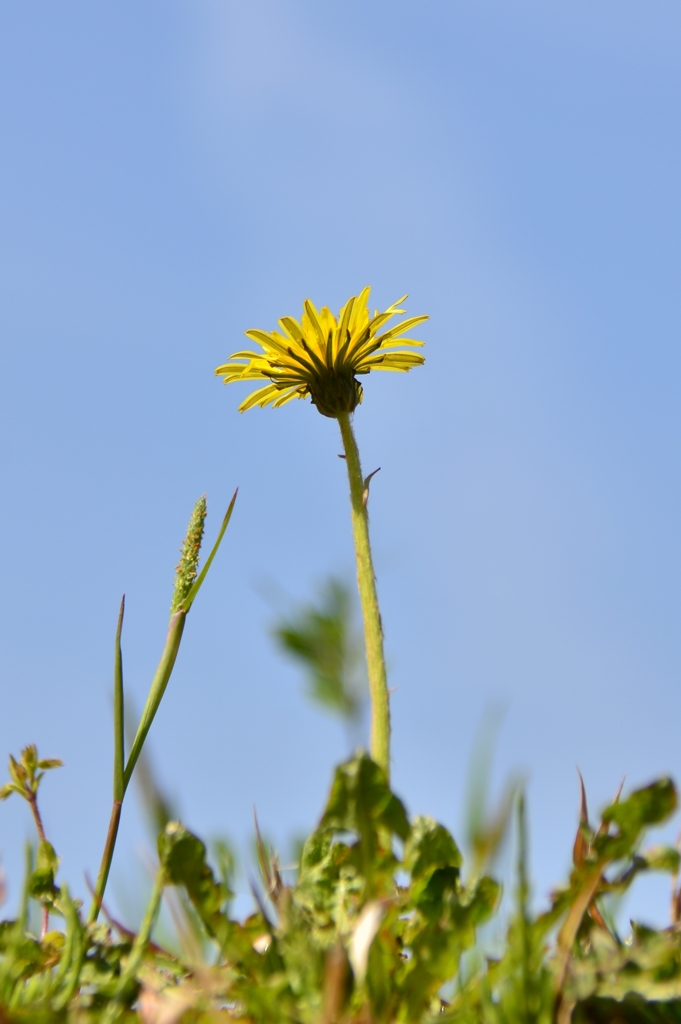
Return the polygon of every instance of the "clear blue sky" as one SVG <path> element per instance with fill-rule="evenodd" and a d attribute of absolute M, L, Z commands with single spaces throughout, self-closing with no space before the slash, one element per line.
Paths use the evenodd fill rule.
<path fill-rule="evenodd" d="M 366 468 L 383 467 L 372 488 L 372 526 L 394 696 L 394 783 L 412 812 L 431 813 L 460 833 L 466 772 L 475 730 L 492 704 L 507 708 L 495 761 L 497 785 L 516 768 L 527 775 L 537 896 L 565 874 L 576 823 L 578 763 L 596 807 L 610 798 L 624 773 L 632 786 L 680 769 L 681 659 L 680 435 L 681 7 L 627 0 L 277 1 L 67 3 L 3 5 L 0 11 L 0 282 L 3 577 L 0 624 L 1 757 L 31 741 L 67 766 L 44 783 L 43 815 L 73 889 L 84 894 L 83 870 L 96 874 L 110 804 L 112 643 L 120 595 L 128 594 L 124 649 L 127 687 L 140 707 L 163 642 L 177 552 L 193 501 L 207 491 L 211 538 L 237 483 L 241 494 L 225 544 L 191 615 L 177 669 L 151 736 L 155 761 L 188 826 L 207 836 L 223 830 L 244 844 L 255 803 L 264 830 L 282 845 L 313 824 L 345 742 L 343 731 L 304 703 L 295 671 L 280 661 L 268 638 L 267 586 L 304 598 L 328 572 L 354 572 L 346 489 L 335 426 L 306 403 L 238 415 L 243 389 L 221 387 L 212 370 L 242 343 L 242 331 L 299 312 L 304 297 L 336 307 L 368 283 L 380 308 L 409 291 L 408 312 L 429 314 L 425 368 L 404 376 L 372 374 L 355 422 Z M 28 812 L 15 798 L 0 807 L 0 851 L 15 900 Z M 112 885 L 122 901 L 145 833 L 133 798 L 126 809 Z M 642 888 L 644 916 L 664 915 L 665 886 Z"/>

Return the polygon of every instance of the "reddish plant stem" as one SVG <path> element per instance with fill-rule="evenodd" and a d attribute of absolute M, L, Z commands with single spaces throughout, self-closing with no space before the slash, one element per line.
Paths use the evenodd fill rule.
<path fill-rule="evenodd" d="M 33 815 L 40 841 L 47 842 L 45 833 L 37 802 L 37 794 L 29 789 L 27 795 L 27 799 Z M 41 939 L 47 934 L 49 922 L 49 910 L 47 906 L 43 904 L 43 909 Z"/>
<path fill-rule="evenodd" d="M 120 821 L 122 806 L 122 800 L 114 800 L 111 815 L 106 841 L 99 873 L 96 882 L 93 894 L 93 900 L 88 919 L 88 923 L 94 922 L 98 916 L 107 882 Z"/>

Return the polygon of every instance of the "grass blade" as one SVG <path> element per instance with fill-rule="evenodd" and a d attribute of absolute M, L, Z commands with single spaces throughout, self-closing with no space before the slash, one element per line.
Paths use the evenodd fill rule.
<path fill-rule="evenodd" d="M 116 634 L 114 664 L 114 800 L 122 801 L 124 790 L 124 766 L 125 762 L 124 741 L 124 701 L 122 655 L 121 641 L 125 604 L 125 594 L 121 601 Z"/>

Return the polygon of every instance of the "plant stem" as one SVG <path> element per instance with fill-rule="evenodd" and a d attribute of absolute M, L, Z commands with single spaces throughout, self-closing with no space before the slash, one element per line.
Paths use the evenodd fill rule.
<path fill-rule="evenodd" d="M 46 837 L 42 821 L 37 802 L 37 789 L 34 791 L 29 788 L 27 794 L 27 799 L 33 815 L 40 842 L 47 842 Z M 42 927 L 41 938 L 44 938 L 47 933 L 49 924 L 49 908 L 44 903 L 42 913 Z"/>
<path fill-rule="evenodd" d="M 124 754 L 124 702 L 121 639 L 125 602 L 124 595 L 120 607 L 116 635 L 114 661 L 114 797 L 107 837 L 87 922 L 92 924 L 98 917 L 112 861 L 120 820 L 123 800 L 146 739 L 165 692 L 175 664 L 183 633 L 187 614 L 203 583 L 230 521 L 238 493 L 238 488 L 231 500 L 216 540 L 203 568 L 178 608 L 172 613 L 163 653 L 150 687 L 143 713 L 126 764 Z"/>
<path fill-rule="evenodd" d="M 123 791 L 127 790 L 133 772 L 146 738 L 171 676 L 179 649 L 186 620 L 186 611 L 181 608 L 172 615 L 163 653 L 152 682 L 137 732 L 129 753 L 123 776 Z"/>
<path fill-rule="evenodd" d="M 93 923 L 98 917 L 111 866 L 120 821 L 122 806 L 122 800 L 114 800 L 104 849 L 100 868 L 93 893 L 93 898 L 88 917 L 88 923 Z"/>
<path fill-rule="evenodd" d="M 363 614 L 368 673 L 371 701 L 371 756 L 383 769 L 388 779 L 390 774 L 390 713 L 381 618 L 379 609 L 369 536 L 367 503 L 368 497 L 368 485 L 363 478 L 359 453 L 349 414 L 341 413 L 338 418 L 345 454 L 350 490 L 352 523 L 356 557 L 358 586 Z"/>
<path fill-rule="evenodd" d="M 46 842 L 46 837 L 40 813 L 38 808 L 36 792 L 29 789 L 26 796 L 33 815 L 40 842 Z"/>
<path fill-rule="evenodd" d="M 122 802 L 146 738 L 171 676 L 180 645 L 186 619 L 185 610 L 179 610 L 172 616 L 164 650 L 151 685 L 136 736 L 129 754 L 127 763 L 120 779 L 120 799 L 114 799 L 107 837 L 88 919 L 90 923 L 97 919 L 109 874 L 121 815 Z M 114 775 L 114 792 L 117 792 L 117 776 Z"/>

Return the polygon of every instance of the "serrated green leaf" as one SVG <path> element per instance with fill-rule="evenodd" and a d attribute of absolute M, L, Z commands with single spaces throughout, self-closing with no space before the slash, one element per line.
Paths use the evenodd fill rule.
<path fill-rule="evenodd" d="M 394 870 L 397 863 L 392 851 L 393 836 L 406 840 L 411 832 L 405 809 L 401 802 L 390 790 L 383 770 L 364 752 L 339 767 L 336 771 L 327 807 L 320 824 L 320 830 L 327 830 L 333 833 L 349 833 L 358 839 L 350 847 L 349 859 L 357 873 L 363 880 L 367 899 L 392 891 Z"/>
<path fill-rule="evenodd" d="M 446 828 L 427 816 L 416 817 L 412 823 L 410 836 L 405 846 L 404 857 L 404 865 L 414 879 L 421 879 L 430 875 L 438 868 L 459 868 L 462 863 L 462 856 L 453 838 Z"/>
<path fill-rule="evenodd" d="M 664 778 L 635 791 L 626 799 L 612 805 L 605 810 L 602 816 L 603 821 L 615 823 L 622 832 L 628 835 L 638 835 L 645 827 L 659 824 L 667 819 L 676 808 L 678 801 L 676 787 L 670 778 Z"/>
<path fill-rule="evenodd" d="M 408 838 L 411 829 L 403 804 L 390 790 L 383 770 L 364 752 L 343 764 L 337 769 L 327 807 L 321 822 L 321 827 L 344 831 L 354 832 L 360 837 L 380 827 L 404 840 Z"/>
<path fill-rule="evenodd" d="M 352 908 L 359 904 L 362 884 L 351 861 L 351 850 L 345 843 L 335 841 L 330 831 L 319 831 L 310 836 L 303 847 L 300 872 L 294 895 L 295 902 L 312 912 L 319 927 L 326 928 L 347 920 Z"/>

